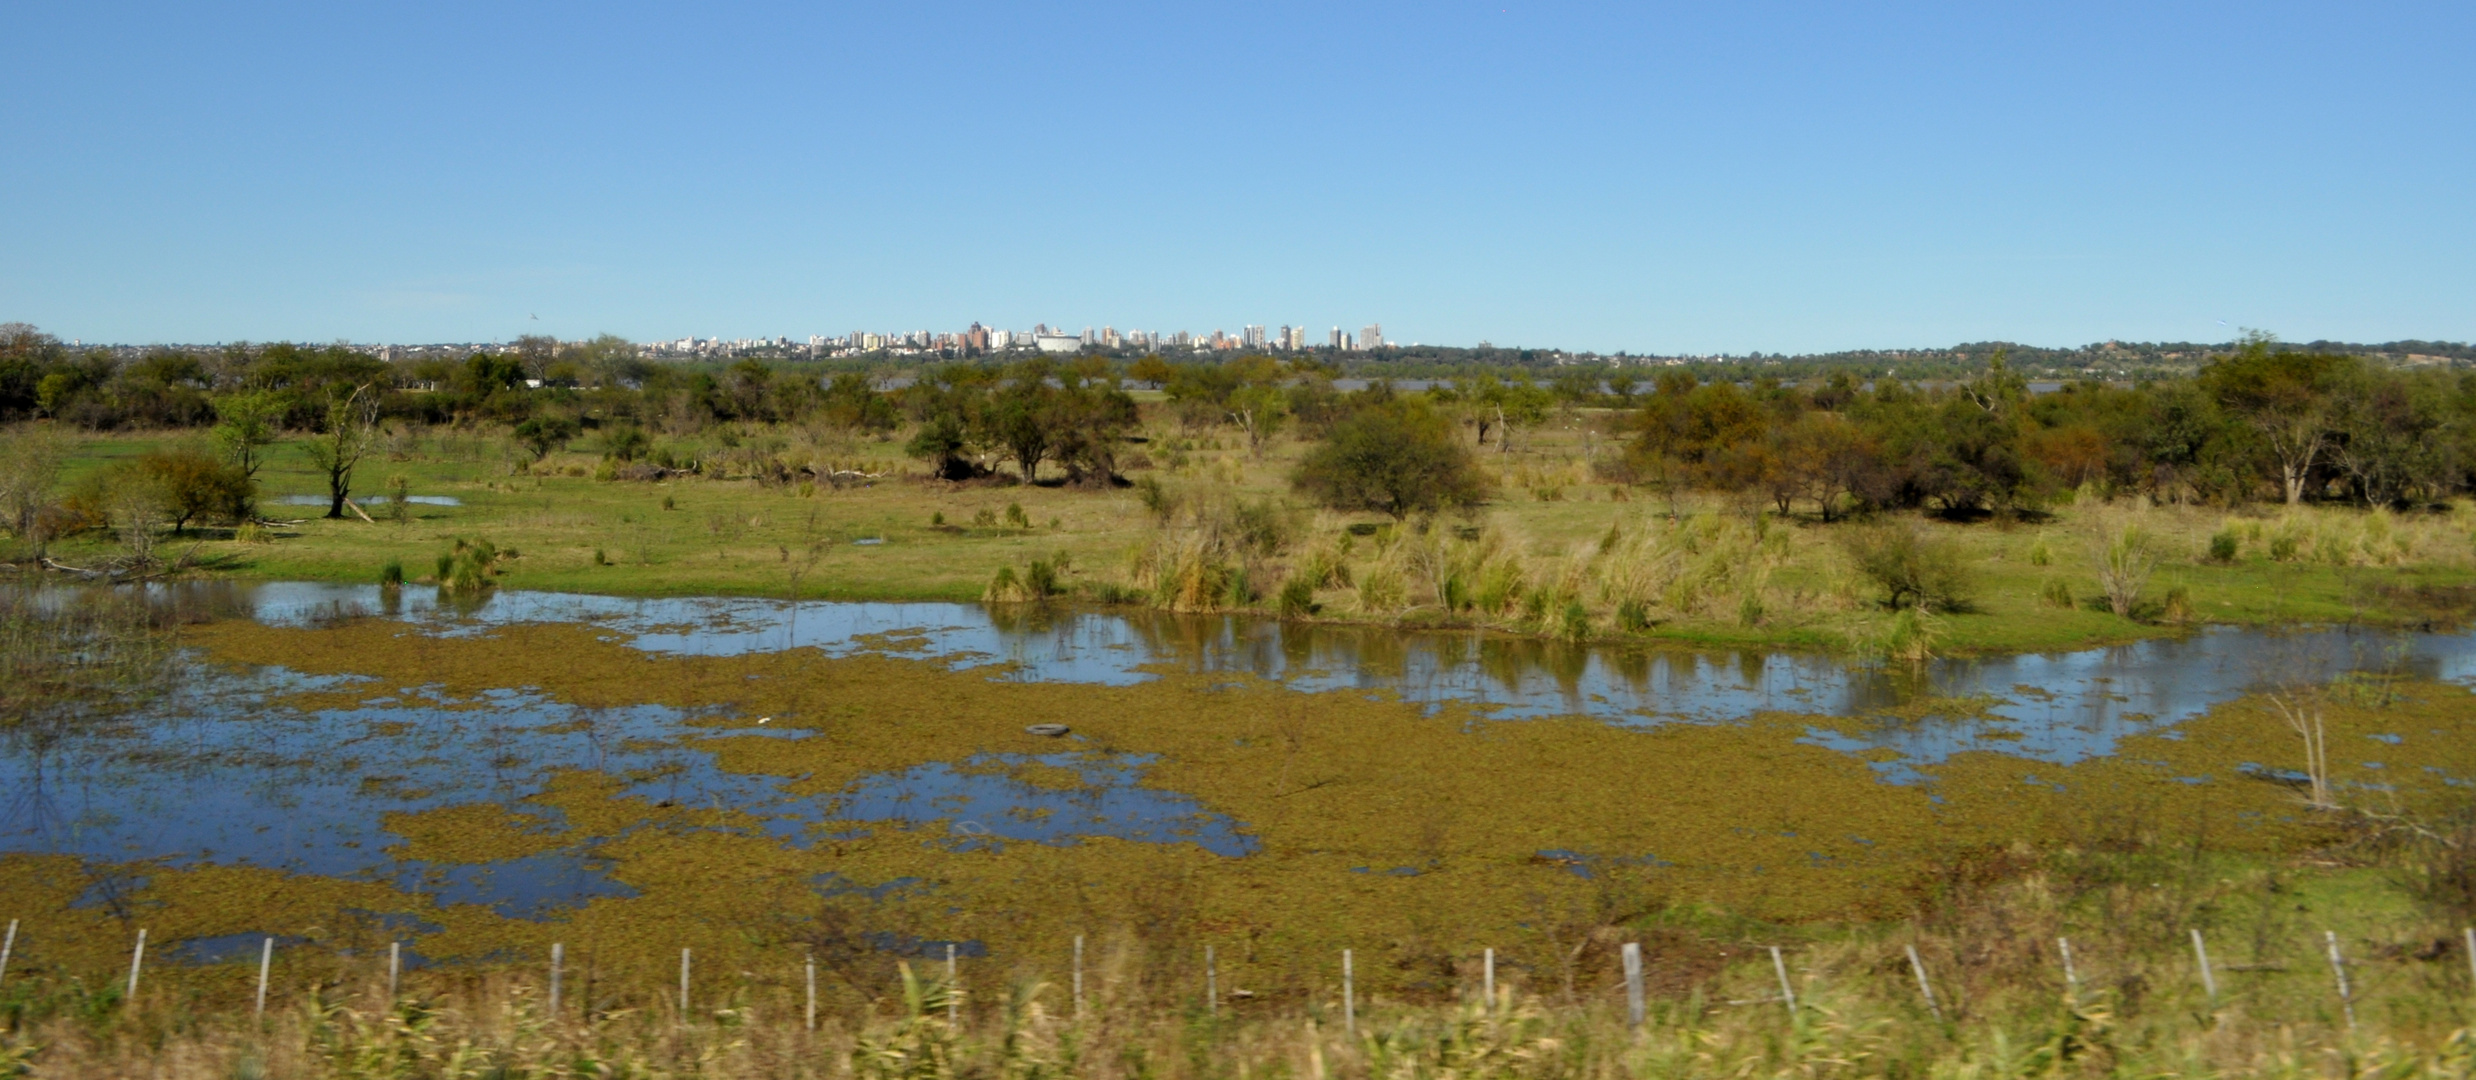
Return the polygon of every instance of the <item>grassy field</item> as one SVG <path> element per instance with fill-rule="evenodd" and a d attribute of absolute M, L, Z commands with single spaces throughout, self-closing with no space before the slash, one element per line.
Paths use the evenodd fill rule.
<path fill-rule="evenodd" d="M 1861 525 L 1779 515 L 1750 500 L 1691 495 L 1675 501 L 1591 480 L 1590 457 L 1609 448 L 1609 415 L 1581 411 L 1517 438 L 1514 452 L 1482 454 L 1499 492 L 1484 508 L 1429 524 L 1325 513 L 1297 505 L 1285 481 L 1302 444 L 1282 438 L 1258 458 L 1234 432 L 1151 426 L 1131 477 L 1157 482 L 1176 509 L 1154 514 L 1137 491 L 928 481 L 895 443 L 793 430 L 716 431 L 674 445 L 708 462 L 707 476 L 648 482 L 600 480 L 590 438 L 537 463 L 499 436 L 442 430 L 392 434 L 356 475 L 355 492 L 366 500 L 400 477 L 414 496 L 452 496 L 458 506 L 413 505 L 401 521 L 365 500 L 378 522 L 318 519 L 324 507 L 286 505 L 285 496 L 323 496 L 323 482 L 295 448 L 278 448 L 262 479 L 266 515 L 290 520 L 268 543 L 238 544 L 227 528 L 168 545 L 220 573 L 272 579 L 372 581 L 390 559 L 418 579 L 456 538 L 482 538 L 522 556 L 503 565 L 502 587 L 636 595 L 718 594 L 841 599 L 980 600 L 999 567 L 1058 566 L 1070 594 L 1159 597 L 1168 593 L 1163 562 L 1249 505 L 1277 508 L 1279 549 L 1249 551 L 1242 561 L 1253 596 L 1227 595 L 1207 605 L 1272 609 L 1280 584 L 1312 565 L 1316 618 L 1678 641 L 1863 650 L 1880 640 L 1890 619 L 1851 568 L 1838 539 Z M 2217 510 L 2081 497 L 2032 522 L 1914 520 L 1973 575 L 1972 608 L 1933 621 L 1937 652 L 2053 650 L 2176 632 L 2193 623 L 2359 622 L 2403 626 L 2456 617 L 2476 579 L 2476 508 L 2399 515 L 2324 507 Z M 2103 528 L 2129 522 L 2145 533 L 2156 564 L 2134 618 L 2116 617 L 2098 593 L 2097 554 Z M 736 454 L 879 475 L 854 486 L 718 478 Z M 71 477 L 135 456 L 160 438 L 87 438 Z M 1511 584 L 1500 606 L 1447 605 L 1448 577 L 1476 586 L 1493 573 Z M 60 545 L 64 561 L 107 557 L 115 542 L 99 532 Z M 2233 560 L 2207 558 L 2213 533 L 2237 539 Z M 1642 605 L 1630 626 L 1619 607 L 1630 597 Z"/>

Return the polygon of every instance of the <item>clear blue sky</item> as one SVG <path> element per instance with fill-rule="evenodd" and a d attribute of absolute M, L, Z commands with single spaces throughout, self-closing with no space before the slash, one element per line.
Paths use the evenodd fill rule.
<path fill-rule="evenodd" d="M 1392 339 L 1661 352 L 1798 351 L 2007 339 L 2060 346 L 2112 338 L 2224 340 L 2248 326 L 2296 339 L 2476 338 L 2476 4 L 1543 4 L 1498 0 L 1404 4 L 129 4 L 20 2 L 0 6 L 0 317 L 88 341 L 493 340 L 527 332 L 661 339 L 1049 323 L 1171 330 L 1382 322 Z"/>

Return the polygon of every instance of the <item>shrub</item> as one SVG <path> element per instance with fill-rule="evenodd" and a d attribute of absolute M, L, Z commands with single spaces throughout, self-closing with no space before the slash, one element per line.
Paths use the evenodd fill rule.
<path fill-rule="evenodd" d="M 666 495 L 662 498 L 660 505 L 662 510 L 667 511 L 675 510 L 676 506 L 674 497 Z"/>
<path fill-rule="evenodd" d="M 267 529 L 256 521 L 244 521 L 235 528 L 234 539 L 237 543 L 254 545 L 271 543 L 273 538 Z"/>
<path fill-rule="evenodd" d="M 1486 498 L 1491 484 L 1452 425 L 1423 402 L 1409 397 L 1364 407 L 1334 426 L 1326 438 L 1309 451 L 1293 474 L 1292 485 L 1324 505 L 1343 511 L 1379 511 L 1400 520 L 1414 513 L 1474 504 Z"/>
<path fill-rule="evenodd" d="M 392 559 L 382 565 L 379 575 L 379 582 L 382 587 L 389 589 L 400 588 L 404 581 L 403 567 L 400 560 Z"/>
<path fill-rule="evenodd" d="M 2163 621 L 2174 624 L 2182 624 L 2192 622 L 2194 616 L 2187 588 L 2179 584 L 2170 588 L 2164 598 L 2161 616 Z"/>
<path fill-rule="evenodd" d="M 2269 539 L 2269 554 L 2272 561 L 2282 563 L 2293 561 L 2297 557 L 2299 546 L 2298 538 L 2290 532 L 2283 531 Z"/>
<path fill-rule="evenodd" d="M 1910 522 L 1847 530 L 1840 541 L 1856 570 L 1877 587 L 1884 607 L 1950 611 L 1967 610 L 1973 585 L 1957 545 Z"/>
<path fill-rule="evenodd" d="M 1026 513 L 1019 503 L 1011 502 L 1006 507 L 1004 520 L 1007 527 L 1027 530 L 1031 528 L 1032 524 Z"/>
<path fill-rule="evenodd" d="M 2033 543 L 2028 553 L 2029 562 L 2034 566 L 2042 567 L 2050 565 L 2052 560 L 2051 551 L 2044 536 L 2040 535 Z"/>
<path fill-rule="evenodd" d="M 1561 618 L 1561 635 L 1571 641 L 1582 641 L 1591 637 L 1592 625 L 1587 608 L 1577 599 L 1568 601 L 1563 610 Z"/>
<path fill-rule="evenodd" d="M 2232 528 L 2222 528 L 2211 536 L 2209 542 L 2208 557 L 2211 561 L 2219 563 L 2232 563 L 2237 557 L 2240 550 L 2240 538 Z"/>
<path fill-rule="evenodd" d="M 2101 589 L 2107 598 L 2111 610 L 2119 617 L 2130 617 L 2155 566 L 2156 559 L 2145 531 L 2132 522 L 2119 522 L 2102 526 L 2097 538 L 2096 561 Z"/>
<path fill-rule="evenodd" d="M 1615 616 L 1617 626 L 1621 629 L 1630 632 L 1639 632 L 1648 630 L 1651 625 L 1647 604 L 1638 599 L 1629 598 L 1619 603 Z"/>
<path fill-rule="evenodd" d="M 2066 583 L 2059 579 L 2049 579 L 2041 589 L 2040 600 L 2044 606 L 2068 610 L 2074 606 L 2074 599 L 2070 589 Z"/>
<path fill-rule="evenodd" d="M 1298 618 L 1316 614 L 1318 607 L 1314 600 L 1314 585 L 1304 577 L 1292 577 L 1284 583 L 1278 598 L 1278 612 L 1284 618 Z"/>

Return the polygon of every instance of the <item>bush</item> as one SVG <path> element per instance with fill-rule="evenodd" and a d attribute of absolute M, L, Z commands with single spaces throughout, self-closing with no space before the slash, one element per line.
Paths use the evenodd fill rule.
<path fill-rule="evenodd" d="M 1592 632 L 1592 623 L 1587 610 L 1578 599 L 1569 601 L 1563 609 L 1561 620 L 1561 633 L 1567 640 L 1579 642 L 1588 639 Z"/>
<path fill-rule="evenodd" d="M 1315 614 L 1320 609 L 1314 600 L 1314 585 L 1304 577 L 1292 577 L 1284 583 L 1278 598 L 1278 612 L 1284 618 L 1299 618 Z"/>
<path fill-rule="evenodd" d="M 2209 542 L 2208 557 L 2211 561 L 2219 563 L 2232 563 L 2237 557 L 2240 550 L 2240 538 L 2232 528 L 2223 528 L 2211 536 Z"/>
<path fill-rule="evenodd" d="M 1363 408 L 1334 426 L 1329 435 L 1307 454 L 1291 477 L 1294 487 L 1336 511 L 1381 511 L 1399 520 L 1413 514 L 1475 504 L 1489 495 L 1490 483 L 1467 446 L 1444 418 L 1417 399 L 1400 398 Z"/>
<path fill-rule="evenodd" d="M 1651 624 L 1647 605 L 1640 600 L 1630 598 L 1620 602 L 1616 610 L 1616 624 L 1620 629 L 1630 632 L 1640 632 L 1648 630 Z"/>
<path fill-rule="evenodd" d="M 1912 522 L 1847 530 L 1840 542 L 1859 574 L 1875 585 L 1886 608 L 1914 608 L 1927 611 L 1963 611 L 1969 608 L 1973 584 L 1956 543 L 1934 535 Z"/>
<path fill-rule="evenodd" d="M 379 582 L 384 589 L 400 588 L 404 580 L 403 566 L 400 560 L 391 559 L 382 566 L 379 576 Z"/>
<path fill-rule="evenodd" d="M 2058 579 L 2050 579 L 2041 587 L 2040 600 L 2044 606 L 2067 610 L 2073 607 L 2074 599 L 2070 589 L 2066 583 Z"/>
<path fill-rule="evenodd" d="M 2157 562 L 2146 534 L 2136 523 L 2119 522 L 2102 527 L 2098 534 L 2095 555 L 2101 588 L 2108 600 L 2110 608 L 2117 616 L 2130 618 Z"/>

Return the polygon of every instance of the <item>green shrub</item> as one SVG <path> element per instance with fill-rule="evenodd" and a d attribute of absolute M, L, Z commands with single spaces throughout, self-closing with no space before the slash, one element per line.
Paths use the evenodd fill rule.
<path fill-rule="evenodd" d="M 1616 609 L 1616 624 L 1620 629 L 1630 632 L 1640 632 L 1648 630 L 1651 625 L 1647 605 L 1640 600 L 1630 598 L 1621 602 Z"/>
<path fill-rule="evenodd" d="M 2296 536 L 2285 532 L 2271 537 L 2269 545 L 2269 554 L 2272 561 L 2283 563 L 2293 561 L 2297 556 L 2299 544 Z"/>
<path fill-rule="evenodd" d="M 2219 563 L 2232 563 L 2237 557 L 2240 550 L 2240 538 L 2232 528 L 2223 528 L 2210 536 L 2208 557 L 2211 561 Z"/>
<path fill-rule="evenodd" d="M 1562 611 L 1560 632 L 1562 636 L 1571 641 L 1582 641 L 1588 639 L 1592 632 L 1592 624 L 1588 611 L 1577 598 L 1568 602 Z"/>
<path fill-rule="evenodd" d="M 1031 528 L 1032 524 L 1026 513 L 1019 503 L 1011 502 L 1007 506 L 1005 512 L 1005 523 L 1008 527 L 1027 530 Z"/>
<path fill-rule="evenodd" d="M 1314 600 L 1314 585 L 1303 577 L 1293 577 L 1284 583 L 1278 597 L 1278 610 L 1280 615 L 1286 618 L 1298 618 L 1316 614 L 1318 607 Z"/>
<path fill-rule="evenodd" d="M 1914 524 L 1889 524 L 1845 531 L 1840 541 L 1858 572 L 1877 587 L 1884 607 L 1950 611 L 1967 610 L 1973 585 L 1965 566 L 1965 556 L 1955 544 Z"/>
<path fill-rule="evenodd" d="M 382 565 L 379 575 L 379 582 L 383 588 L 398 588 L 403 584 L 404 578 L 403 567 L 400 560 L 392 559 Z"/>
<path fill-rule="evenodd" d="M 2067 584 L 2059 579 L 2049 579 L 2041 589 L 2040 600 L 2044 606 L 2068 610 L 2074 606 L 2074 598 Z"/>

